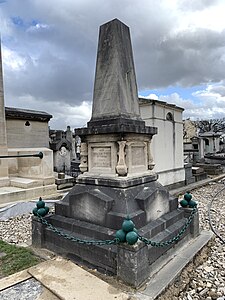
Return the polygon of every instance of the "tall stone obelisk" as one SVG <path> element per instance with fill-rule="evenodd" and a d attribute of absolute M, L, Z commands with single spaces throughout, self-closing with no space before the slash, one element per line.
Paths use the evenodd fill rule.
<path fill-rule="evenodd" d="M 4 101 L 4 96 L 3 79 L 2 64 L 1 45 L 1 39 L 0 42 L 0 156 L 7 156 L 8 154 L 6 128 L 5 110 Z M 8 168 L 8 163 L 7 159 L 0 159 L 0 187 L 9 185 Z"/>
<path fill-rule="evenodd" d="M 117 19 L 115 19 L 105 24 L 100 27 L 98 48 L 95 79 L 92 116 L 92 121 L 101 119 L 124 118 L 139 120 L 140 118 L 140 114 L 138 102 L 138 96 L 135 72 L 130 34 L 129 27 Z"/>

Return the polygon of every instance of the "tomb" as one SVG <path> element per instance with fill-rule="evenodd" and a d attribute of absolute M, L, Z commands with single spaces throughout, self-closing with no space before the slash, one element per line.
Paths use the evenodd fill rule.
<path fill-rule="evenodd" d="M 0 157 L 0 206 L 10 202 L 28 200 L 56 193 L 56 189 L 55 180 L 53 172 L 53 157 L 52 152 L 49 148 L 48 133 L 48 122 L 52 116 L 48 113 L 37 111 L 24 109 L 5 107 L 4 99 L 1 48 L 0 46 Z M 32 156 L 41 153 L 43 158 L 36 156 Z"/>
<path fill-rule="evenodd" d="M 191 215 L 191 210 L 178 209 L 178 199 L 170 195 L 167 189 L 158 182 L 158 177 L 154 171 L 154 163 L 151 151 L 151 140 L 157 133 L 157 127 L 146 126 L 140 115 L 138 101 L 136 80 L 129 28 L 118 19 L 114 19 L 100 27 L 94 90 L 92 116 L 86 127 L 77 129 L 75 133 L 81 137 L 81 160 L 80 169 L 82 173 L 76 178 L 76 184 L 63 200 L 55 204 L 55 214 L 46 216 L 43 223 L 38 217 L 33 217 L 32 226 L 32 238 L 34 246 L 46 248 L 85 264 L 115 275 L 126 283 L 137 287 L 144 283 L 154 272 L 161 263 L 183 243 L 198 235 L 198 213 L 195 214 L 193 222 L 175 244 L 171 242 L 162 247 L 158 248 L 140 241 L 133 245 L 122 243 L 108 245 L 104 241 L 115 240 L 116 231 L 121 228 L 124 219 L 128 217 L 132 219 L 139 234 L 148 239 L 160 242 L 172 239 L 178 234 L 187 222 L 187 217 Z M 55 227 L 57 232 L 64 233 L 58 235 L 47 226 L 42 224 L 46 222 Z M 103 243 L 87 243 L 91 240 L 102 240 Z"/>

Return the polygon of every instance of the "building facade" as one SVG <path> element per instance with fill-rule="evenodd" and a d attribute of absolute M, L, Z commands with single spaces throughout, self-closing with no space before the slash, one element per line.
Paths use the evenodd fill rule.
<path fill-rule="evenodd" d="M 185 175 L 183 155 L 183 129 L 182 114 L 184 109 L 172 104 L 169 104 L 163 101 L 139 98 L 140 111 L 142 119 L 144 120 L 147 126 L 154 126 L 158 128 L 158 134 L 153 137 L 151 148 L 155 166 L 154 170 L 159 176 L 159 182 L 164 185 L 170 187 L 178 186 L 184 184 L 185 180 Z"/>

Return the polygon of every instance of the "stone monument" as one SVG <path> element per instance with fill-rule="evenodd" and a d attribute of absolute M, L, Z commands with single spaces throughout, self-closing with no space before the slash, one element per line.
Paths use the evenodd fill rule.
<path fill-rule="evenodd" d="M 123 221 L 128 216 L 132 219 L 139 232 L 146 237 L 162 241 L 176 235 L 186 222 L 183 211 L 177 209 L 178 205 L 177 199 L 170 196 L 168 191 L 157 181 L 157 175 L 153 172 L 154 164 L 150 149 L 152 137 L 157 133 L 157 128 L 145 126 L 145 122 L 140 117 L 137 92 L 137 88 L 129 28 L 116 18 L 100 27 L 94 91 L 92 117 L 86 128 L 77 129 L 75 133 L 81 137 L 81 160 L 80 169 L 82 174 L 78 176 L 75 187 L 71 190 L 63 200 L 55 205 L 55 214 L 47 216 L 46 220 L 58 229 L 71 236 L 77 237 L 83 240 L 109 240 L 114 238 L 116 230 L 120 229 Z M 82 261 L 116 275 L 127 283 L 137 287 L 145 281 L 151 272 L 153 263 L 173 245 L 158 249 L 140 242 L 132 246 L 124 244 L 105 246 L 107 245 L 90 245 L 72 242 L 57 235 L 41 223 L 37 217 L 33 217 L 33 245 L 44 247 L 79 261 Z M 190 231 L 186 230 L 187 237 Z"/>
<path fill-rule="evenodd" d="M 1 40 L 0 43 L 0 156 L 7 156 L 8 154 L 7 142 L 6 133 L 6 124 L 5 115 L 4 96 L 3 78 L 2 65 L 1 45 Z M 8 166 L 8 161 L 4 159 L 0 159 L 0 187 L 9 185 Z"/>
<path fill-rule="evenodd" d="M 3 73 L 2 69 L 1 40 L 0 42 L 0 206 L 4 206 L 11 202 L 28 200 L 47 195 L 56 193 L 56 188 L 53 170 L 53 158 L 52 151 L 48 148 L 48 121 L 52 116 L 46 113 L 38 111 L 14 108 L 5 107 L 4 102 Z M 43 155 L 42 159 L 32 155 L 42 152 Z"/>

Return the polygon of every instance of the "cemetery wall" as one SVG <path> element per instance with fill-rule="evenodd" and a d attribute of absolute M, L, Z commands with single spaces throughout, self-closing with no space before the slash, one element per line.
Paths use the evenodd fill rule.
<path fill-rule="evenodd" d="M 44 147 L 49 148 L 49 135 L 48 122 L 52 116 L 46 113 L 29 110 L 25 110 L 14 108 L 5 107 L 6 115 L 6 124 L 7 140 L 8 148 L 42 148 Z"/>

